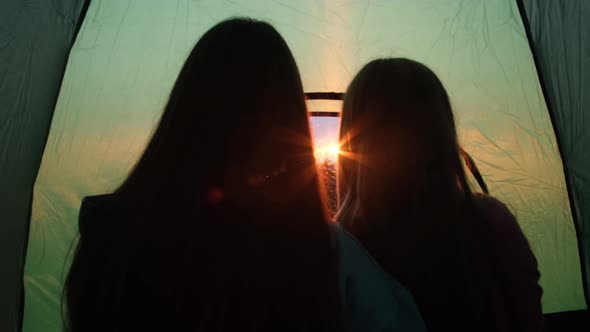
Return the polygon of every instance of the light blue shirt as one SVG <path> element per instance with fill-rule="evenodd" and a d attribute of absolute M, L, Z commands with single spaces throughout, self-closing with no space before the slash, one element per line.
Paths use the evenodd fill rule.
<path fill-rule="evenodd" d="M 402 331 L 407 332 L 426 331 L 426 328 L 411 294 L 401 284 L 382 269 L 355 238 L 335 223 L 334 228 L 339 257 L 340 290 L 344 308 L 344 320 L 347 331 L 354 332 L 385 332 Z"/>

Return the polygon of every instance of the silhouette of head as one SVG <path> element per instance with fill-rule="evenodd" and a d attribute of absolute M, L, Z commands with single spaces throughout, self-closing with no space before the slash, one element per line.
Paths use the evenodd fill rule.
<path fill-rule="evenodd" d="M 410 193 L 430 194 L 458 191 L 457 180 L 463 182 L 465 177 L 457 145 L 457 138 L 452 109 L 445 89 L 434 73 L 423 64 L 403 58 L 389 58 L 371 61 L 359 72 L 350 85 L 344 99 L 340 137 L 342 144 L 340 158 L 340 192 L 343 208 L 354 212 L 351 222 L 364 213 L 378 214 L 382 212 L 374 198 L 376 194 L 408 197 Z M 365 201 L 358 197 L 368 197 L 369 192 L 373 198 Z"/>
<path fill-rule="evenodd" d="M 235 19 L 218 24 L 206 33 L 194 47 L 179 75 L 157 130 L 139 163 L 119 192 L 123 194 L 129 188 L 137 188 L 136 182 L 150 183 L 154 193 L 160 190 L 166 197 L 171 189 L 178 195 L 179 190 L 184 190 L 187 198 L 200 198 L 191 203 L 205 204 L 212 188 L 237 204 L 244 203 L 249 209 L 262 203 L 262 209 L 266 214 L 282 202 L 290 202 L 315 176 L 306 109 L 301 82 L 295 62 L 285 42 L 273 27 L 265 23 L 246 19 Z"/>

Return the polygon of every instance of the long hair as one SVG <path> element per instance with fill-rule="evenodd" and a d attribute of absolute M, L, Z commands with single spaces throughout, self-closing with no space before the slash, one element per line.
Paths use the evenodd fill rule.
<path fill-rule="evenodd" d="M 491 281 L 484 271 L 488 253 L 483 243 L 482 221 L 475 207 L 460 157 L 452 108 L 443 85 L 433 72 L 422 64 L 403 58 L 373 60 L 359 72 L 350 85 L 344 99 L 340 135 L 342 152 L 339 156 L 339 191 L 341 206 L 336 218 L 362 242 L 386 270 L 400 280 L 414 295 L 430 331 L 445 331 L 482 330 L 482 326 L 493 324 L 489 311 L 490 299 L 485 295 Z"/>
<path fill-rule="evenodd" d="M 202 36 L 188 57 L 176 81 L 156 131 L 135 167 L 96 220 L 102 240 L 81 237 L 66 284 L 67 322 L 70 331 L 280 331 L 339 330 L 341 326 L 341 305 L 338 289 L 337 265 L 324 205 L 321 200 L 302 85 L 295 61 L 285 41 L 270 24 L 249 19 L 231 19 L 216 25 Z M 92 245 L 100 246 L 101 254 L 90 255 Z M 93 262 L 83 258 L 101 256 Z M 90 266 L 101 263 L 100 269 Z"/>

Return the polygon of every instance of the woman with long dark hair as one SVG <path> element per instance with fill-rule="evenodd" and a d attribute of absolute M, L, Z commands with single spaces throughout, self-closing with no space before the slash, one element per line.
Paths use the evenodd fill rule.
<path fill-rule="evenodd" d="M 65 287 L 67 329 L 73 331 L 339 331 L 346 327 L 357 331 L 363 320 L 375 331 L 389 324 L 390 330 L 421 330 L 423 325 L 408 293 L 379 269 L 352 239 L 326 221 L 325 209 L 318 193 L 318 181 L 303 90 L 295 61 L 285 42 L 273 27 L 266 23 L 248 19 L 233 19 L 221 23 L 206 32 L 193 49 L 181 70 L 159 124 L 144 153 L 126 180 L 113 194 L 85 198 L 80 213 L 80 238 Z M 343 260 L 358 261 L 372 279 L 352 273 Z M 391 309 L 387 316 L 374 315 L 376 305 Z"/>
<path fill-rule="evenodd" d="M 350 85 L 344 100 L 340 136 L 342 152 L 339 157 L 339 192 L 341 205 L 336 218 L 363 244 L 384 269 L 401 282 L 413 294 L 429 331 L 538 331 L 542 329 L 541 291 L 536 260 L 514 217 L 502 203 L 491 197 L 471 192 L 460 157 L 453 114 L 448 96 L 442 84 L 433 72 L 422 64 L 403 58 L 373 60 L 359 72 Z"/>

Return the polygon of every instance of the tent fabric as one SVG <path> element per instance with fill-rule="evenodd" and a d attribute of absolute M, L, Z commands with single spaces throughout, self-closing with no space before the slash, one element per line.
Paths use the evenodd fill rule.
<path fill-rule="evenodd" d="M 52 1 L 30 0 L 1 0 L 0 5 L 0 273 L 0 331 L 16 331 L 20 329 L 21 306 L 24 294 L 22 284 L 26 244 L 31 207 L 33 186 L 40 164 L 61 82 L 83 1 L 79 0 L 56 0 Z"/>
<path fill-rule="evenodd" d="M 583 271 L 585 276 L 586 300 L 589 301 L 590 281 L 590 206 L 590 139 L 590 67 L 590 20 L 590 1 L 584 0 L 562 1 L 539 1 L 523 0 L 527 14 L 532 41 L 540 75 L 543 79 L 546 96 L 553 116 L 555 130 L 559 140 L 570 192 L 577 224 L 579 249 Z"/>
<path fill-rule="evenodd" d="M 378 0 L 367 2 L 309 0 L 291 1 L 146 0 L 139 2 L 115 0 L 93 0 L 70 54 L 38 175 L 35 183 L 24 280 L 26 296 L 23 331 L 60 331 L 62 326 L 60 304 L 63 281 L 68 267 L 68 254 L 76 240 L 78 210 L 83 196 L 111 192 L 125 177 L 142 151 L 157 122 L 175 79 L 186 56 L 198 38 L 215 23 L 232 16 L 248 16 L 266 20 L 276 26 L 291 48 L 299 65 L 305 90 L 309 92 L 343 92 L 355 73 L 368 61 L 383 56 L 403 56 L 426 63 L 438 74 L 448 90 L 456 113 L 461 144 L 476 162 L 492 194 L 507 204 L 515 214 L 537 257 L 542 276 L 544 311 L 548 313 L 586 308 L 583 293 L 577 242 L 561 158 L 517 4 L 514 0 L 455 0 L 451 1 L 427 0 L 403 1 Z M 35 49 L 28 53 L 45 58 L 51 51 Z M 61 31 L 62 39 L 53 43 L 62 46 L 66 39 L 58 26 L 43 29 Z M 23 94 L 36 92 L 19 85 L 13 85 Z M 36 128 L 26 128 L 29 135 L 39 135 Z M 21 191 L 30 189 L 25 182 L 18 184 Z M 44 83 L 50 76 L 41 76 L 35 79 Z M 3 199 L 22 204 L 3 193 Z M 15 164 L 30 167 L 27 159 Z M 6 248 L 13 255 L 17 244 Z M 10 214 L 0 211 L 2 220 Z M 72 9 L 80 2 L 71 1 Z M 59 80 L 51 85 L 57 89 Z M 23 57 L 20 51 L 14 57 Z"/>

